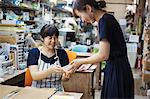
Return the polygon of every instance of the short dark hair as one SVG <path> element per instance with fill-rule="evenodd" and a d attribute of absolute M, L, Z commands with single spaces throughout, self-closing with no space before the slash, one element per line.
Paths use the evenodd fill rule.
<path fill-rule="evenodd" d="M 86 10 L 86 6 L 87 4 L 94 8 L 98 10 L 103 10 L 101 9 L 106 7 L 106 2 L 104 1 L 88 0 L 75 0 L 73 3 L 73 8 L 72 6 L 73 10 L 73 14 L 76 15 L 75 12 L 75 10 L 82 11 Z"/>
<path fill-rule="evenodd" d="M 58 37 L 59 36 L 59 32 L 57 28 L 55 28 L 57 27 L 51 24 L 49 25 L 47 24 L 43 26 L 40 32 L 40 34 L 43 39 L 48 36 L 53 36 L 54 35 Z"/>

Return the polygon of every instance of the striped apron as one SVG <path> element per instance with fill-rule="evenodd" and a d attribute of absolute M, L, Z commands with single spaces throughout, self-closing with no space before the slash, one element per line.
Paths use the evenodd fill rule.
<path fill-rule="evenodd" d="M 62 75 L 59 73 L 51 73 L 49 76 L 41 80 L 36 81 L 32 81 L 32 87 L 43 88 L 56 88 L 57 91 L 64 91 L 61 81 Z M 43 71 L 46 70 L 52 66 L 56 66 L 57 65 L 61 66 L 59 61 L 59 57 L 58 57 L 56 52 L 56 57 L 53 59 L 56 60 L 54 64 L 46 63 L 42 60 L 41 59 L 41 52 L 40 50 L 40 55 L 38 61 L 38 69 L 39 71 Z"/>

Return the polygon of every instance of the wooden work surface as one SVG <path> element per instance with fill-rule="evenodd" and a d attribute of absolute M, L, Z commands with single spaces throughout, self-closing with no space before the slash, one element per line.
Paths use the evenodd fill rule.
<path fill-rule="evenodd" d="M 0 85 L 0 99 L 3 99 L 4 96 L 11 92 L 15 90 L 18 90 L 22 88 L 15 86 Z"/>
<path fill-rule="evenodd" d="M 57 93 L 53 95 L 52 98 L 53 99 L 81 99 L 81 98 L 83 94 L 84 93 L 80 93 L 70 92 L 55 92 Z"/>
<path fill-rule="evenodd" d="M 8 98 L 11 99 L 49 99 L 47 98 L 55 96 L 57 97 L 52 99 L 68 99 L 68 97 L 68 96 L 73 98 L 69 98 L 70 99 L 81 99 L 81 98 L 83 94 L 82 93 L 68 92 L 56 92 L 54 88 L 41 88 L 25 87 L 10 86 L 6 85 L 0 85 L 0 99 L 2 99 L 8 95 L 10 93 L 14 91 L 18 91 L 18 92 L 10 97 Z"/>
<path fill-rule="evenodd" d="M 26 87 L 22 89 L 11 99 L 48 99 L 48 97 L 49 97 L 55 93 L 56 92 L 54 88 L 36 88 L 30 87 Z"/>
<path fill-rule="evenodd" d="M 26 87 L 22 88 L 24 87 L 9 86 L 5 85 L 0 85 L 0 99 L 1 99 L 5 98 L 3 97 L 9 94 L 10 92 L 18 90 L 18 92 L 10 98 L 13 99 L 48 99 L 48 97 L 49 97 L 55 93 L 55 89 L 53 88 L 38 88 Z"/>
<path fill-rule="evenodd" d="M 78 71 L 71 75 L 71 77 L 68 81 L 64 81 L 63 83 L 65 91 L 70 92 L 76 92 L 83 93 L 83 95 L 82 99 L 94 99 L 94 92 L 95 88 L 94 83 L 94 76 L 97 65 L 92 65 L 88 70 L 82 71 Z"/>
<path fill-rule="evenodd" d="M 4 82 L 17 76 L 23 73 L 25 73 L 26 70 L 16 70 L 14 74 L 5 74 L 4 76 L 0 77 L 0 83 Z"/>

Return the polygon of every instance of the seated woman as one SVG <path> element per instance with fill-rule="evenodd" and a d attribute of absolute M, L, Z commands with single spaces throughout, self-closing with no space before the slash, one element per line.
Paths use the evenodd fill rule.
<path fill-rule="evenodd" d="M 65 75 L 65 71 L 61 68 L 64 66 L 69 64 L 69 62 L 67 54 L 64 49 L 58 49 L 57 47 L 59 32 L 57 28 L 55 26 L 51 25 L 47 25 L 43 26 L 40 33 L 42 40 L 43 44 L 41 48 L 33 48 L 31 51 L 30 49 L 27 62 L 27 66 L 28 66 L 31 73 L 32 79 L 33 79 L 32 83 L 32 87 L 45 88 L 56 88 L 58 92 L 59 91 L 63 91 L 63 87 L 61 82 L 62 78 L 62 75 Z"/>

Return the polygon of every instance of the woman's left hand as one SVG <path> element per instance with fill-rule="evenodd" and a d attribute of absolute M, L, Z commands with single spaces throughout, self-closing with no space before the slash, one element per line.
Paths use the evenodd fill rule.
<path fill-rule="evenodd" d="M 71 76 L 72 72 L 70 71 L 66 71 L 68 72 L 63 73 L 62 78 L 63 81 L 69 80 Z"/>
<path fill-rule="evenodd" d="M 71 71 L 75 72 L 82 64 L 82 59 L 76 59 L 74 60 L 69 64 L 73 66 L 72 67 L 69 71 Z"/>

